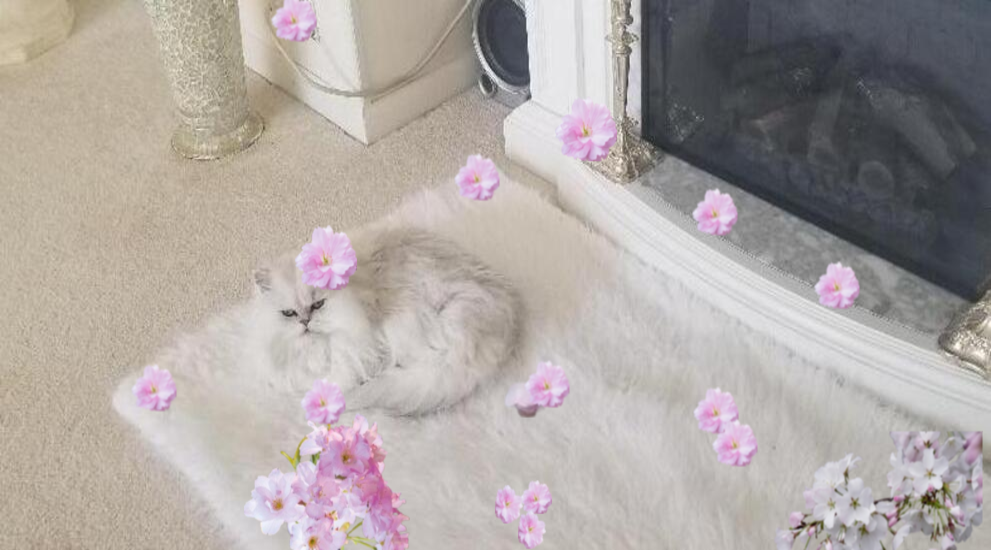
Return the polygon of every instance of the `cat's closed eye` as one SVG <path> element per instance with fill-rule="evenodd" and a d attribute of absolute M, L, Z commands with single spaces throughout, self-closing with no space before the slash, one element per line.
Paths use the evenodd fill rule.
<path fill-rule="evenodd" d="M 297 315 L 297 311 L 288 309 L 286 310 L 282 310 L 281 313 L 286 317 L 293 317 Z"/>
<path fill-rule="evenodd" d="M 314 311 L 320 309 L 324 304 L 326 299 L 322 299 L 312 304 L 311 309 L 312 310 Z"/>

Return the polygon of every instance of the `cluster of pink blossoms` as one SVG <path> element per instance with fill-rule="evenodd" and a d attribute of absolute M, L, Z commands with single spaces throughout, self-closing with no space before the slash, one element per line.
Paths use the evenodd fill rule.
<path fill-rule="evenodd" d="M 803 494 L 808 512 L 793 512 L 789 518 L 790 529 L 778 531 L 776 538 L 778 550 L 791 550 L 797 540 L 802 547 L 820 550 L 864 550 L 899 549 L 909 535 L 920 531 L 943 550 L 952 550 L 971 536 L 973 528 L 981 524 L 983 503 L 982 432 L 951 432 L 946 441 L 940 442 L 940 432 L 891 432 L 896 448 L 890 459 L 892 468 L 887 477 L 891 494 L 889 498 L 875 500 L 871 491 L 860 478 L 850 479 L 850 471 L 859 460 L 849 455 L 840 461 L 828 463 L 816 472 L 814 486 Z M 888 546 L 883 543 L 891 535 L 893 540 Z"/>
<path fill-rule="evenodd" d="M 750 464 L 753 457 L 758 451 L 758 447 L 754 432 L 749 425 L 741 425 L 738 420 L 738 410 L 732 395 L 716 388 L 707 390 L 705 399 L 700 401 L 694 412 L 699 428 L 704 431 L 718 434 L 713 446 L 718 455 L 718 460 L 723 463 L 734 466 L 746 466 Z"/>
<path fill-rule="evenodd" d="M 344 408 L 343 398 L 335 385 L 318 381 L 303 401 L 308 418 L 319 418 L 322 424 L 309 423 L 313 430 L 300 444 L 293 458 L 286 454 L 294 468 L 294 473 L 283 473 L 278 469 L 256 480 L 251 500 L 246 503 L 244 511 L 247 516 L 258 519 L 265 534 L 274 535 L 286 522 L 291 538 L 291 549 L 296 550 L 338 550 L 349 542 L 381 550 L 405 550 L 409 544 L 404 522 L 407 518 L 398 509 L 404 502 L 388 486 L 383 477 L 385 453 L 376 425 L 370 426 L 362 416 L 356 415 L 352 426 L 333 426 Z"/>
<path fill-rule="evenodd" d="M 532 481 L 525 492 L 519 498 L 510 486 L 506 486 L 497 493 L 495 508 L 495 514 L 505 525 L 520 518 L 518 533 L 518 539 L 527 549 L 531 549 L 543 542 L 543 536 L 545 532 L 545 524 L 537 518 L 537 514 L 545 514 L 552 502 L 552 498 L 549 488 L 537 481 Z M 526 513 L 521 516 L 521 510 Z"/>
<path fill-rule="evenodd" d="M 516 407 L 518 413 L 524 417 L 533 417 L 541 407 L 556 408 L 561 406 L 565 397 L 570 393 L 570 384 L 562 368 L 549 362 L 543 362 L 538 365 L 538 371 L 531 376 L 525 384 L 515 384 L 510 388 L 505 401 L 506 407 Z"/>

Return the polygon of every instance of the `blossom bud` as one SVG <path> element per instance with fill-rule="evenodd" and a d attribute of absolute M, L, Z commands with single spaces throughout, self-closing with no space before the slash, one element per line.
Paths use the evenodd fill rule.
<path fill-rule="evenodd" d="M 797 528 L 802 524 L 804 519 L 804 515 L 800 512 L 796 511 L 789 515 L 789 525 L 793 528 Z"/>

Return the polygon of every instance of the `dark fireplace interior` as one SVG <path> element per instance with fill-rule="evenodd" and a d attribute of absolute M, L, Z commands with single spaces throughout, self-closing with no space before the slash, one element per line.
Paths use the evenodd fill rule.
<path fill-rule="evenodd" d="M 991 45 L 991 0 L 643 0 L 643 134 L 658 146 L 972 301 L 987 289 L 991 272 Z"/>

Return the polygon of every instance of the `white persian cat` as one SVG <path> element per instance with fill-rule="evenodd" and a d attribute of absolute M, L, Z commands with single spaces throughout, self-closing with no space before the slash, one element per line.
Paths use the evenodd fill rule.
<path fill-rule="evenodd" d="M 374 233 L 366 241 L 353 243 L 358 258 L 357 271 L 342 290 L 320 290 L 304 284 L 291 254 L 255 271 L 257 292 L 251 339 L 266 355 L 292 391 L 304 391 L 316 378 L 325 378 L 342 386 L 349 409 L 380 408 L 396 414 L 421 414 L 459 402 L 508 362 L 514 360 L 521 336 L 524 313 L 521 300 L 507 280 L 453 243 L 423 230 L 401 229 Z"/>

